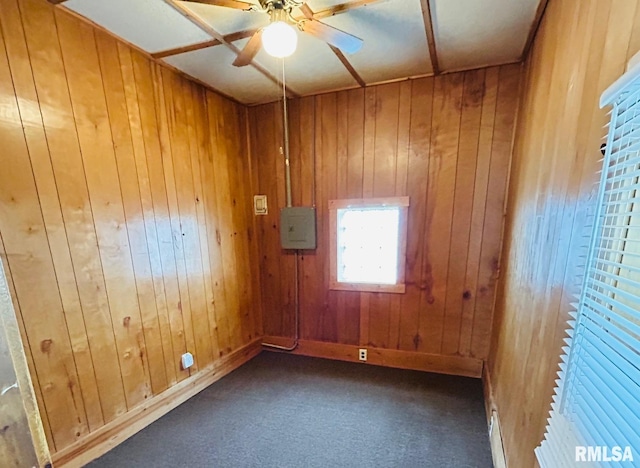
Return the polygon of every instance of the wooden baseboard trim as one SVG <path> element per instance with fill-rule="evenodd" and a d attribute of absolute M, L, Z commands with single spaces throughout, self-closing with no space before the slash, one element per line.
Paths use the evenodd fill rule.
<path fill-rule="evenodd" d="M 69 446 L 53 454 L 53 460 L 54 466 L 67 468 L 80 467 L 110 450 L 221 378 L 242 365 L 260 353 L 262 339 L 259 338 L 220 359 L 189 378 L 182 381 L 160 394 L 146 401 L 141 405 L 124 414 Z"/>
<path fill-rule="evenodd" d="M 490 443 L 493 461 L 495 468 L 506 468 L 506 457 L 504 449 L 498 409 L 495 403 L 492 383 L 489 368 L 485 365 L 482 372 L 482 377 L 487 424 L 489 429 Z"/>
<path fill-rule="evenodd" d="M 475 358 L 429 354 L 391 349 L 375 348 L 368 347 L 367 352 L 367 364 L 406 369 L 478 378 L 482 376 L 483 361 Z M 297 348 L 290 353 L 308 356 L 354 362 L 359 362 L 358 353 L 361 346 L 306 340 L 299 340 Z M 264 336 L 262 342 L 283 346 L 291 346 L 294 341 L 290 338 L 270 336 Z M 279 350 L 264 347 L 266 350 L 275 351 Z"/>

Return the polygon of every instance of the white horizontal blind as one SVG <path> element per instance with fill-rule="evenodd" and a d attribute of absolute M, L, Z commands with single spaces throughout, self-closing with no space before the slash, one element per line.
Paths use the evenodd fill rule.
<path fill-rule="evenodd" d="M 617 84 L 600 186 L 596 216 L 581 295 L 567 334 L 554 400 L 545 438 L 536 453 L 541 466 L 552 468 L 568 466 L 605 466 L 640 467 L 640 79 L 637 73 L 633 76 L 626 74 L 624 85 Z M 592 447 L 585 458 L 577 460 L 576 446 Z"/>

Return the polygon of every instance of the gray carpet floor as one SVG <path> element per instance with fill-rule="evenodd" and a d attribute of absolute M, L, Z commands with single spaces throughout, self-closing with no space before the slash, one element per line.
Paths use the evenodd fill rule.
<path fill-rule="evenodd" d="M 251 361 L 206 389 L 89 465 L 93 467 L 323 467 L 491 467 L 492 463 L 484 411 L 481 380 L 393 369 L 268 352 L 263 352 Z"/>

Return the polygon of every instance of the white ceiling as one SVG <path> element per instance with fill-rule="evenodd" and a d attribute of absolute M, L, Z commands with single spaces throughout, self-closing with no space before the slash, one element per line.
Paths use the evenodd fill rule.
<path fill-rule="evenodd" d="M 151 54 L 212 40 L 212 33 L 223 35 L 262 27 L 268 24 L 270 18 L 264 13 L 239 10 L 190 2 L 176 1 L 176 9 L 170 0 L 68 0 L 63 5 Z M 540 0 L 430 0 L 436 50 L 440 72 L 453 71 L 514 62 L 520 58 Z M 363 39 L 364 45 L 358 53 L 345 56 L 359 77 L 367 84 L 433 74 L 420 0 L 381 0 L 320 20 L 325 23 Z M 164 57 L 165 62 L 217 90 L 246 104 L 274 101 L 283 91 L 273 80 L 282 78 L 282 62 L 260 50 L 254 60 L 258 66 L 233 67 L 236 52 L 224 44 Z M 287 86 L 291 92 L 303 95 L 361 86 L 324 41 L 298 31 L 298 49 L 285 63 Z M 307 4 L 315 12 L 343 3 L 357 2 L 357 0 L 308 0 Z M 242 49 L 249 39 L 245 38 L 232 43 L 238 49 Z M 254 4 L 258 0 L 243 0 Z M 194 19 L 186 18 L 185 12 Z"/>

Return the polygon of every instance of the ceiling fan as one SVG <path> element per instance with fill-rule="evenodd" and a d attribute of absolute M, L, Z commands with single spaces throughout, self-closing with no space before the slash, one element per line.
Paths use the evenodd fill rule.
<path fill-rule="evenodd" d="M 193 2 L 231 8 L 245 11 L 265 13 L 270 16 L 270 25 L 255 32 L 232 64 L 239 67 L 249 65 L 263 44 L 263 34 L 270 34 L 269 29 L 274 30 L 277 23 L 281 30 L 287 28 L 282 23 L 296 27 L 304 32 L 322 40 L 331 46 L 350 54 L 357 52 L 362 46 L 363 40 L 353 35 L 323 23 L 314 18 L 314 14 L 306 2 L 294 0 L 259 0 L 259 5 L 238 0 L 186 0 Z M 267 50 L 271 55 L 280 56 L 286 56 L 295 50 L 295 30 L 293 35 L 290 39 L 293 43 L 293 48 L 287 55 L 276 55 Z M 293 11 L 297 7 L 304 16 L 300 17 L 294 16 Z"/>

